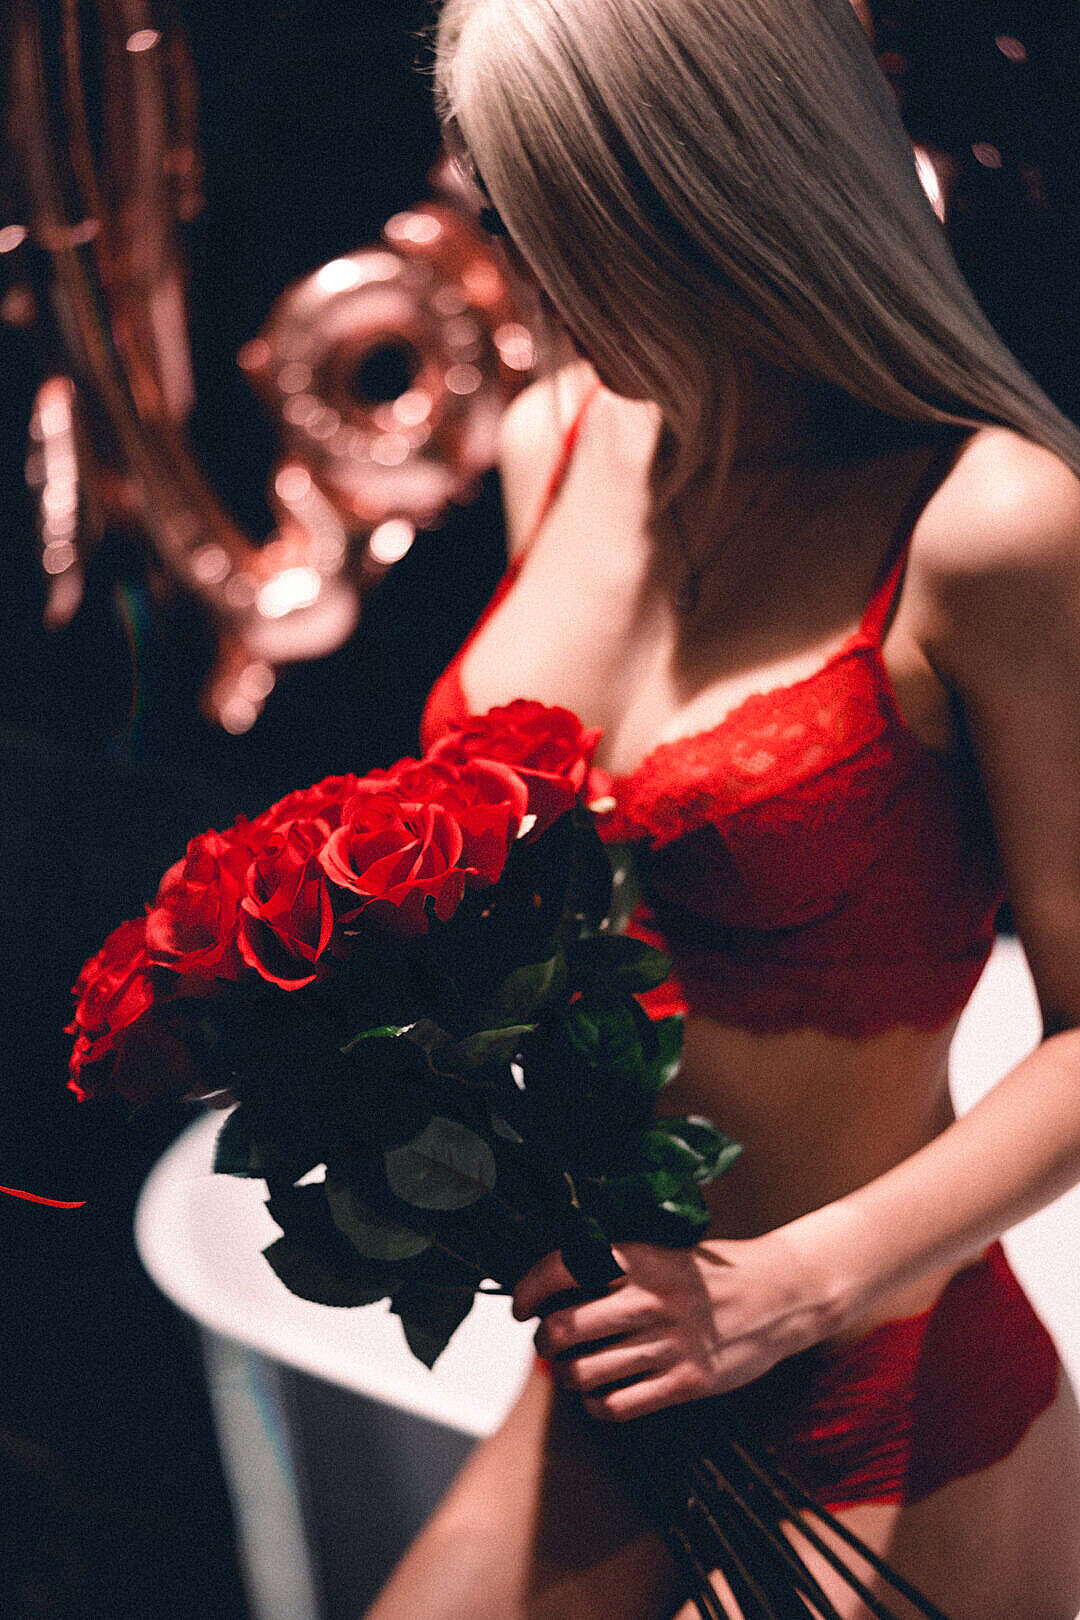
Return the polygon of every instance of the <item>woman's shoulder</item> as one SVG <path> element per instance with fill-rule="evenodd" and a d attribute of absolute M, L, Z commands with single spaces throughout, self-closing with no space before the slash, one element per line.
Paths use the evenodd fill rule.
<path fill-rule="evenodd" d="M 577 359 L 526 385 L 505 408 L 500 422 L 498 460 L 506 522 L 508 551 L 513 557 L 523 546 L 574 416 L 597 382 L 595 370 L 587 362 Z"/>
<path fill-rule="evenodd" d="M 1080 570 L 1080 476 L 1069 463 L 1054 451 L 1012 429 L 995 425 L 973 430 L 962 443 L 947 477 L 934 495 L 920 529 L 918 555 L 912 557 L 927 581 L 946 594 L 1012 580 L 1035 579 Z"/>
<path fill-rule="evenodd" d="M 961 691 L 999 678 L 1006 668 L 1013 670 L 1038 658 L 1051 642 L 1080 644 L 1080 478 L 1063 456 L 1009 428 L 993 426 L 974 430 L 962 443 L 948 474 L 932 498 L 913 535 L 909 563 L 922 633 L 917 637 L 932 666 Z"/>

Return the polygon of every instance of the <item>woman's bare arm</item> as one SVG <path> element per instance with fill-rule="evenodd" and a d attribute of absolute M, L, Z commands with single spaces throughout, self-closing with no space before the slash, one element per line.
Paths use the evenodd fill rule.
<path fill-rule="evenodd" d="M 920 566 L 934 610 L 924 651 L 962 703 L 967 731 L 985 788 L 1018 931 L 1034 977 L 1045 1029 L 1045 1040 L 970 1111 L 920 1151 L 861 1189 L 798 1222 L 805 1234 L 831 1234 L 844 1256 L 847 1290 L 863 1304 L 925 1270 L 950 1263 L 1036 1210 L 1080 1179 L 1080 480 L 1053 454 L 997 429 L 981 445 L 983 458 L 995 453 L 980 499 L 949 529 L 942 529 Z"/>

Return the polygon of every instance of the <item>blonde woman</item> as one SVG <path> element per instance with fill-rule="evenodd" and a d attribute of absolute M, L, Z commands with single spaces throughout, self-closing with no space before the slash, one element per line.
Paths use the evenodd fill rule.
<path fill-rule="evenodd" d="M 579 1428 L 727 1392 L 814 1492 L 956 1620 L 1071 1620 L 1080 1606 L 1080 1421 L 1055 1349 L 1008 1268 L 998 1235 L 1080 1178 L 1080 438 L 1003 346 L 977 309 L 919 184 L 903 127 L 848 0 L 447 0 L 437 26 L 434 87 L 447 138 L 486 189 L 517 256 L 580 355 L 507 411 L 502 462 L 512 562 L 497 598 L 429 699 L 424 733 L 519 696 L 567 706 L 604 732 L 598 761 L 614 780 L 609 835 L 638 841 L 645 895 L 630 927 L 668 947 L 676 972 L 649 1010 L 686 1009 L 685 1062 L 664 1106 L 714 1116 L 746 1149 L 715 1189 L 711 1234 L 690 1251 L 625 1245 L 625 1278 L 600 1300 L 545 1311 L 570 1278 L 553 1254 L 519 1284 L 516 1313 L 540 1316 L 538 1365 L 504 1428 L 483 1445 L 371 1610 L 370 1620 L 644 1620 L 680 1611 L 665 1550 L 585 1458 Z M 991 946 L 996 908 L 1007 893 L 1036 980 L 1046 1038 L 962 1120 L 954 1119 L 946 1081 L 950 1038 Z M 808 1555 L 845 1617 L 868 1613 Z"/>

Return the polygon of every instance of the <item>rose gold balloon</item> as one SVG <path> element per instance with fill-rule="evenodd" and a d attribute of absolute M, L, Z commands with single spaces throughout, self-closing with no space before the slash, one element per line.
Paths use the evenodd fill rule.
<path fill-rule="evenodd" d="M 465 498 L 494 457 L 497 417 L 531 366 L 531 345 L 495 255 L 477 230 L 442 204 L 421 204 L 387 222 L 384 244 L 336 259 L 286 292 L 240 360 L 281 426 L 286 458 L 272 471 L 270 500 L 278 527 L 263 545 L 252 544 L 220 504 L 191 453 L 182 428 L 194 398 L 185 307 L 186 271 L 176 223 L 199 211 L 201 168 L 195 137 L 196 85 L 184 42 L 173 20 L 160 21 L 145 0 L 105 0 L 81 9 L 68 0 L 54 25 L 28 0 L 14 0 L 11 31 L 14 118 L 32 242 L 50 256 L 53 307 L 76 387 L 51 379 L 35 420 L 85 402 L 109 518 L 133 504 L 167 575 L 202 601 L 218 626 L 221 653 L 202 700 L 207 712 L 232 732 L 254 724 L 281 665 L 330 653 L 353 632 L 360 614 L 360 596 L 407 547 L 407 526 L 435 522 L 449 500 Z M 73 559 L 56 573 L 47 619 L 58 624 L 78 606 L 78 542 L 72 533 Z M 92 130 L 82 80 L 90 30 L 101 73 L 104 112 Z M 43 510 L 62 504 L 55 480 L 36 479 Z M 68 560 L 58 541 L 46 565 Z M 390 359 L 395 353 L 404 386 L 395 386 Z"/>
<path fill-rule="evenodd" d="M 435 522 L 449 501 L 470 499 L 478 476 L 496 458 L 498 419 L 535 361 L 531 337 L 520 321 L 507 281 L 482 234 L 449 206 L 427 201 L 393 216 L 384 227 L 384 246 L 367 248 L 333 260 L 283 293 L 257 337 L 240 352 L 239 362 L 277 423 L 292 467 L 306 470 L 350 531 L 368 532 L 391 518 L 422 526 Z M 272 484 L 277 495 L 304 488 L 302 476 L 279 469 Z"/>
<path fill-rule="evenodd" d="M 42 566 L 48 587 L 43 619 L 48 629 L 58 629 L 70 622 L 82 600 L 85 565 L 102 534 L 102 510 L 92 491 L 91 456 L 78 415 L 77 393 L 70 377 L 58 375 L 47 378 L 37 391 L 31 414 L 26 472 L 27 482 L 35 497 Z"/>

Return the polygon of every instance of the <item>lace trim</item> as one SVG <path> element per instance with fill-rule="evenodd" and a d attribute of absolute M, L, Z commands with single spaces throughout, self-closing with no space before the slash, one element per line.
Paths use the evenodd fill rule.
<path fill-rule="evenodd" d="M 869 749 L 890 731 L 895 741 L 886 754 L 874 753 L 877 767 L 896 761 L 905 774 L 918 753 L 934 756 L 906 726 L 889 689 L 881 682 L 879 650 L 856 633 L 826 664 L 801 681 L 748 696 L 715 727 L 656 746 L 632 774 L 612 779 L 616 807 L 602 825 L 602 837 L 622 841 L 648 837 L 656 848 L 708 824 L 718 827 L 739 812 L 798 792 L 795 814 L 805 813 L 807 783 L 825 777 Z"/>

